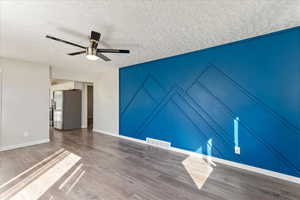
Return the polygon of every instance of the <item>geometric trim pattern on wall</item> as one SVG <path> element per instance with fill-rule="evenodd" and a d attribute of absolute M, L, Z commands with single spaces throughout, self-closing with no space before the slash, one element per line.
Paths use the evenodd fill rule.
<path fill-rule="evenodd" d="M 189 87 L 183 88 L 175 83 L 171 89 L 166 90 L 155 76 L 149 73 L 140 86 L 135 92 L 127 104 L 120 112 L 120 134 L 144 140 L 147 136 L 172 142 L 175 147 L 198 152 L 228 160 L 234 161 L 300 177 L 300 159 L 295 159 L 299 156 L 299 152 L 295 151 L 291 148 L 287 148 L 287 144 L 280 141 L 287 141 L 289 145 L 298 145 L 299 129 L 282 116 L 276 112 L 253 94 L 248 91 L 218 67 L 211 63 L 199 74 Z M 236 136 L 234 130 L 233 121 L 238 117 L 239 119 L 239 129 L 238 133 L 239 145 L 242 151 L 240 156 L 234 153 L 235 140 Z M 184 129 L 179 129 L 183 126 L 187 127 Z M 248 120 L 250 115 L 253 120 Z M 179 121 L 183 123 L 178 125 Z M 165 125 L 168 129 L 164 129 Z M 166 120 L 165 124 L 162 121 Z M 260 152 L 258 157 L 257 152 Z"/>

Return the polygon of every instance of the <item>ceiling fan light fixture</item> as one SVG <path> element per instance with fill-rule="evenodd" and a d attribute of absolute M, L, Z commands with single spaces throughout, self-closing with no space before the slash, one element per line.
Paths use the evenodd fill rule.
<path fill-rule="evenodd" d="M 99 59 L 100 58 L 96 55 L 97 51 L 96 49 L 89 47 L 88 47 L 86 51 L 86 58 L 90 60 L 94 61 Z"/>
<path fill-rule="evenodd" d="M 99 57 L 95 55 L 88 55 L 87 53 L 86 58 L 93 61 L 100 59 L 99 58 Z"/>

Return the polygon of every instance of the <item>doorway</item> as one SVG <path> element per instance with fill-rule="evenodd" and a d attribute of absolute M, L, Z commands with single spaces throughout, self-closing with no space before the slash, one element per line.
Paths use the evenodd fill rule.
<path fill-rule="evenodd" d="M 71 80 L 51 79 L 50 96 L 50 127 L 57 128 L 58 120 L 62 124 L 66 123 L 69 121 L 75 125 L 74 128 L 69 129 L 82 128 L 88 128 L 93 129 L 93 83 L 89 82 L 84 82 Z M 59 102 L 66 102 L 61 104 L 64 105 L 64 108 L 61 108 L 61 117 L 54 114 L 59 113 L 57 106 Z M 74 95 L 67 95 L 70 93 L 80 93 L 80 98 L 74 98 Z M 67 98 L 58 98 L 60 94 L 66 94 L 63 96 Z M 75 106 L 68 109 L 66 108 L 72 106 L 70 105 L 75 105 L 74 102 L 78 104 Z M 76 125 L 75 122 L 74 117 L 78 117 L 79 120 L 76 120 Z M 70 111 L 70 115 L 67 115 L 66 111 Z M 71 100 L 67 103 L 65 100 Z M 66 128 L 62 130 L 67 130 Z"/>
<path fill-rule="evenodd" d="M 92 129 L 93 127 L 93 87 L 92 85 L 88 85 L 87 88 L 87 114 L 88 118 L 87 123 L 89 129 Z"/>

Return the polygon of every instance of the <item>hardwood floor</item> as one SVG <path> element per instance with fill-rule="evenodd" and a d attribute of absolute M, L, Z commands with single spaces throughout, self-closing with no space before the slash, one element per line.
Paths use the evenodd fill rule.
<path fill-rule="evenodd" d="M 192 157 L 113 137 L 90 132 L 86 129 L 81 130 L 62 132 L 51 130 L 51 143 L 43 144 L 4 152 L 0 152 L 0 199 L 20 199 L 25 200 L 29 199 L 56 200 L 62 199 L 79 200 L 160 200 L 249 200 L 283 200 L 300 200 L 300 185 L 226 166 L 216 163 L 216 167 L 201 159 Z"/>

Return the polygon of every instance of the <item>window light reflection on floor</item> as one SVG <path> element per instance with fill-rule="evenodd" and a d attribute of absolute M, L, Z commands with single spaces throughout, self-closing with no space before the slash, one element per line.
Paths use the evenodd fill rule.
<path fill-rule="evenodd" d="M 37 200 L 61 178 L 81 160 L 81 157 L 63 149 L 61 149 L 35 165 L 21 173 L 9 181 L 1 185 L 0 189 L 6 189 L 0 193 L 0 199 L 23 200 Z M 65 185 L 70 178 L 66 178 Z M 80 169 L 83 164 L 80 165 Z"/>
<path fill-rule="evenodd" d="M 185 160 L 181 161 L 185 169 L 188 173 L 191 178 L 198 189 L 202 188 L 206 181 L 213 171 L 213 167 L 216 167 L 216 165 L 213 161 L 212 153 L 213 143 L 212 139 L 209 139 L 206 144 L 206 149 L 207 155 L 204 155 L 203 152 L 204 148 L 200 147 L 195 151 L 196 153 L 193 155 L 188 156 Z"/>
<path fill-rule="evenodd" d="M 185 169 L 188 173 L 189 175 L 192 179 L 194 183 L 197 187 L 199 189 L 201 189 L 205 183 L 207 179 L 213 171 L 213 168 L 210 163 L 201 158 L 197 156 L 189 156 L 185 160 L 184 159 L 182 163 Z"/>

